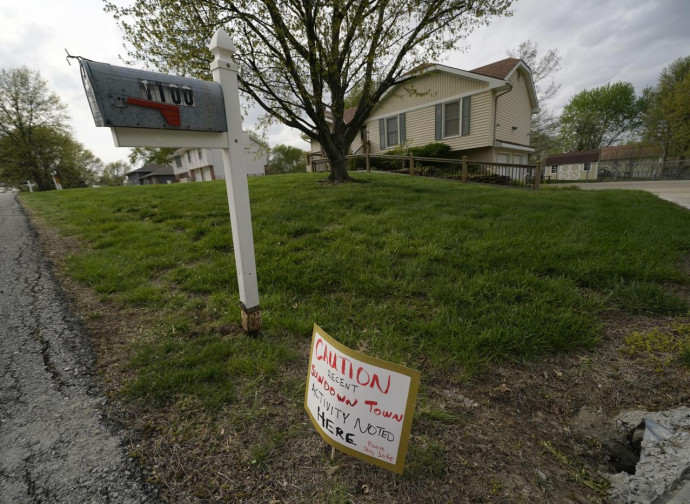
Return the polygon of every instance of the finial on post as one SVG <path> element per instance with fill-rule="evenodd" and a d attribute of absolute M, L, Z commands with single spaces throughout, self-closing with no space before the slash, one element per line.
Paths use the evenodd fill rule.
<path fill-rule="evenodd" d="M 236 48 L 227 32 L 223 28 L 219 28 L 212 37 L 208 47 L 214 58 L 211 69 L 222 61 L 225 63 L 233 63 L 233 56 L 236 51 Z"/>

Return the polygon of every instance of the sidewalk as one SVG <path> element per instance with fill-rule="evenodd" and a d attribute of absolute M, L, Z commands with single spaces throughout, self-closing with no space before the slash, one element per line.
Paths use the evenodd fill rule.
<path fill-rule="evenodd" d="M 665 200 L 670 201 L 686 208 L 690 209 L 690 180 L 678 180 L 674 181 L 646 181 L 634 182 L 630 181 L 620 182 L 580 183 L 570 184 L 578 187 L 584 190 L 604 190 L 613 189 L 642 190 L 650 192 Z"/>

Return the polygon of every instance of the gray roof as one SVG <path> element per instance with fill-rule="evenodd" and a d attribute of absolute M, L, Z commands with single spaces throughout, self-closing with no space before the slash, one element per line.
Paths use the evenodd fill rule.
<path fill-rule="evenodd" d="M 126 173 L 126 175 L 129 175 L 137 173 L 142 174 L 146 174 L 154 172 L 162 168 L 166 167 L 165 165 L 161 165 L 152 163 L 144 165 L 143 167 L 131 171 Z"/>
<path fill-rule="evenodd" d="M 146 166 L 160 166 L 160 168 L 140 178 L 145 178 L 161 176 L 175 176 L 174 171 L 172 166 L 150 165 Z"/>

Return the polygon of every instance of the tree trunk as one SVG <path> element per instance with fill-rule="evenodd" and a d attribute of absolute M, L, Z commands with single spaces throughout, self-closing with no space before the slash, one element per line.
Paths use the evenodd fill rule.
<path fill-rule="evenodd" d="M 327 153 L 330 165 L 330 173 L 328 180 L 333 183 L 337 184 L 353 180 L 349 175 L 347 169 L 347 161 L 344 155 L 339 152 L 331 153 Z"/>

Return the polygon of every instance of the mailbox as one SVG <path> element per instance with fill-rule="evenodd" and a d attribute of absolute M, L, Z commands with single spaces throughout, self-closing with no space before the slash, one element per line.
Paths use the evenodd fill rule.
<path fill-rule="evenodd" d="M 84 59 L 80 59 L 81 73 L 84 86 L 96 126 L 118 128 L 166 129 L 180 131 L 217 132 L 227 132 L 227 125 L 223 95 L 221 87 L 218 83 L 115 66 Z"/>

